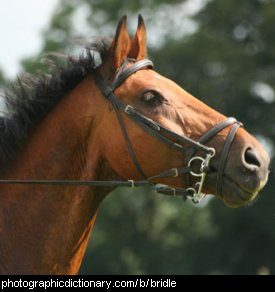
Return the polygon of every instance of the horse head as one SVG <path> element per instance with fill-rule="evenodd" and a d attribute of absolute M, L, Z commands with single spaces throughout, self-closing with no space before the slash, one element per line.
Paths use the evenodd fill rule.
<path fill-rule="evenodd" d="M 146 31 L 143 19 L 139 16 L 138 26 L 134 37 L 130 40 L 126 27 L 126 16 L 120 20 L 114 39 L 106 53 L 98 70 L 97 84 L 100 89 L 104 104 L 98 113 L 101 118 L 97 128 L 101 130 L 99 138 L 101 144 L 102 154 L 111 166 L 112 170 L 125 180 L 151 179 L 153 184 L 159 183 L 168 185 L 176 190 L 181 190 L 191 196 L 198 193 L 198 189 L 205 194 L 213 194 L 223 199 L 228 206 L 236 207 L 252 201 L 267 182 L 268 174 L 269 157 L 259 142 L 243 128 L 242 124 L 232 118 L 228 118 L 201 102 L 172 81 L 153 70 L 153 64 L 147 61 Z M 155 174 L 167 173 L 167 168 L 171 170 L 168 176 Z"/>

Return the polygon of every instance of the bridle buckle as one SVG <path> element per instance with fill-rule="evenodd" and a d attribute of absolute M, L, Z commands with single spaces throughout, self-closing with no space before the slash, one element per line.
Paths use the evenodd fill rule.
<path fill-rule="evenodd" d="M 124 112 L 128 114 L 129 116 L 134 110 L 134 108 L 130 105 L 126 105 L 125 110 L 124 108 Z"/>

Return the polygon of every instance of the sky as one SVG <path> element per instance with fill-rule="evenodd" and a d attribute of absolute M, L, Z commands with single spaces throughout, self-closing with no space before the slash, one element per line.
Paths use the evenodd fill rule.
<path fill-rule="evenodd" d="M 0 38 L 1 42 L 0 51 L 0 68 L 2 68 L 8 78 L 14 78 L 20 69 L 19 63 L 21 59 L 31 56 L 38 52 L 42 44 L 41 33 L 47 26 L 51 16 L 59 0 L 8 0 L 6 1 L 1 1 L 0 10 Z"/>
<path fill-rule="evenodd" d="M 60 0 L 2 0 L 0 7 L 0 38 L 1 42 L 0 51 L 0 69 L 2 68 L 6 77 L 13 79 L 20 71 L 20 60 L 34 55 L 40 51 L 42 44 L 41 32 L 48 27 L 49 21 L 59 1 Z M 196 28 L 195 24 L 188 17 L 196 12 L 208 0 L 189 0 L 175 9 L 166 4 L 165 7 L 161 7 L 159 12 L 155 10 L 160 20 L 158 25 L 151 26 L 147 33 L 151 32 L 150 45 L 154 45 L 154 41 L 159 46 L 164 38 L 161 33 L 164 31 L 163 26 L 167 25 L 166 20 L 168 11 L 171 15 L 175 15 L 175 19 L 181 20 L 180 23 L 174 23 L 174 29 L 177 33 L 176 36 L 181 37 L 186 33 L 192 33 Z M 80 31 L 84 33 L 91 30 L 84 21 L 86 12 L 84 7 L 80 3 L 79 8 L 75 14 L 74 25 L 76 32 Z M 141 12 L 150 19 L 146 6 Z M 164 9 L 167 12 L 163 13 Z M 153 38 L 156 36 L 157 40 Z"/>

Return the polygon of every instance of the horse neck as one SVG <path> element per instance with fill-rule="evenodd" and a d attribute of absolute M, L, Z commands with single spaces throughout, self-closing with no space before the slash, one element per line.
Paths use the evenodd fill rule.
<path fill-rule="evenodd" d="M 97 192 L 93 189 L 86 187 L 7 185 L 1 186 L 0 207 L 0 272 L 16 274 L 74 274 L 78 272 L 94 222 L 99 204 L 109 190 Z M 109 175 L 107 169 L 100 159 L 99 148 L 93 136 L 93 120 L 94 114 L 92 110 L 96 105 L 98 96 L 92 94 L 94 90 L 92 79 L 88 78 L 78 85 L 76 89 L 58 104 L 36 129 L 26 145 L 20 156 L 6 177 L 11 179 L 88 179 L 92 180 L 105 179 Z"/>

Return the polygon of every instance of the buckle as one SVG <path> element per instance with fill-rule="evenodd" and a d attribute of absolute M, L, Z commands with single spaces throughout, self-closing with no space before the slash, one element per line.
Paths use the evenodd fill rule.
<path fill-rule="evenodd" d="M 130 105 L 126 105 L 125 110 L 124 108 L 124 112 L 128 114 L 129 115 L 131 115 L 134 110 L 134 108 Z"/>

